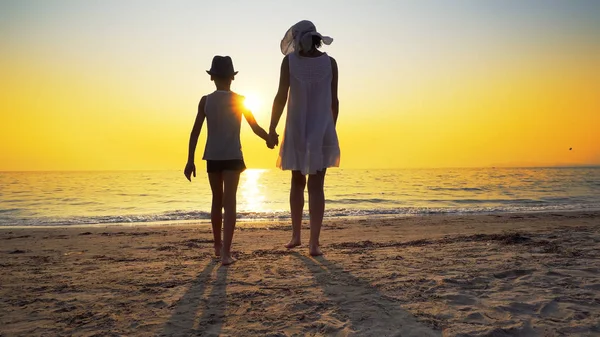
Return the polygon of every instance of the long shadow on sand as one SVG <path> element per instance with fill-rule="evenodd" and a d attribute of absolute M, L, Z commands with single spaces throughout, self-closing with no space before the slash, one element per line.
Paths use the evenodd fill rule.
<path fill-rule="evenodd" d="M 220 266 L 217 271 L 216 279 L 213 285 L 212 291 L 208 298 L 206 305 L 203 311 L 203 314 L 199 321 L 197 332 L 210 335 L 219 336 L 223 325 L 225 321 L 225 317 L 227 297 L 226 290 L 227 275 L 229 268 L 224 266 Z"/>
<path fill-rule="evenodd" d="M 224 320 L 226 305 L 226 281 L 228 268 L 224 267 L 217 268 L 217 275 L 210 294 L 206 300 L 204 296 L 207 286 L 209 286 L 212 273 L 215 267 L 219 265 L 210 260 L 205 268 L 197 277 L 188 290 L 175 305 L 172 315 L 165 325 L 160 336 L 175 336 L 202 335 L 206 334 L 215 335 L 219 335 L 221 331 Z M 203 315 L 197 320 L 197 316 L 200 309 Z"/>
<path fill-rule="evenodd" d="M 349 320 L 350 328 L 359 335 L 364 336 L 417 336 L 421 337 L 434 336 L 441 336 L 441 332 L 432 329 L 420 323 L 409 313 L 401 309 L 395 301 L 384 296 L 374 287 L 365 280 L 359 278 L 345 271 L 339 266 L 329 261 L 324 256 L 313 258 L 295 252 L 291 254 L 300 259 L 315 276 L 317 285 L 321 287 L 325 295 L 339 308 L 340 316 Z"/>

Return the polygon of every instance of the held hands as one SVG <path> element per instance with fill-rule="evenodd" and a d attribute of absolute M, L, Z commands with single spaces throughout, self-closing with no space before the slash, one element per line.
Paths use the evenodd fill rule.
<path fill-rule="evenodd" d="M 269 149 L 273 149 L 275 146 L 279 145 L 278 135 L 273 131 L 271 133 L 270 132 L 266 141 L 266 144 Z"/>
<path fill-rule="evenodd" d="M 193 176 L 196 177 L 196 168 L 194 163 L 192 162 L 188 162 L 184 170 L 184 174 L 187 179 L 191 182 L 191 176 L 193 172 Z"/>

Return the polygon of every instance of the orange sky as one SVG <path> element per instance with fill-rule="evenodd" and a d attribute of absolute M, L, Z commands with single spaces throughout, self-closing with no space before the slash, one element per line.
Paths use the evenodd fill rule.
<path fill-rule="evenodd" d="M 323 34 L 333 36 L 334 44 L 323 49 L 338 60 L 340 72 L 340 117 L 338 126 L 343 168 L 600 165 L 600 25 L 592 13 L 600 12 L 600 4 L 581 1 L 530 3 L 507 1 L 502 5 L 467 2 L 448 7 L 447 3 L 430 1 L 415 6 L 382 0 L 375 5 L 364 2 L 329 2 L 317 12 L 278 2 L 260 1 L 233 6 L 183 2 L 126 2 L 108 1 L 95 4 L 72 1 L 46 1 L 35 6 L 12 1 L 0 5 L 0 170 L 101 170 L 124 169 L 182 169 L 186 161 L 187 143 L 199 98 L 215 89 L 205 73 L 214 54 L 230 54 L 239 73 L 232 90 L 257 98 L 262 108 L 255 112 L 258 122 L 266 129 L 277 84 L 281 56 L 277 45 L 288 27 L 300 19 L 311 18 Z M 242 139 L 244 153 L 248 167 L 274 168 L 276 152 L 269 149 L 244 125 Z M 229 11 L 225 24 L 217 18 L 196 13 L 218 13 Z M 203 129 L 196 159 L 199 164 L 206 134 Z M 345 17 L 334 14 L 345 3 Z"/>

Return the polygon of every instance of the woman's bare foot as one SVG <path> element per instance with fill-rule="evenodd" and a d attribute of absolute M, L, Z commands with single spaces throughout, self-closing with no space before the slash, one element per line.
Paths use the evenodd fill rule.
<path fill-rule="evenodd" d="M 220 257 L 221 255 L 221 251 L 222 249 L 221 245 L 215 245 L 214 248 L 214 253 L 216 257 Z"/>
<path fill-rule="evenodd" d="M 323 255 L 323 253 L 320 249 L 318 245 L 309 245 L 309 254 L 312 256 L 319 256 Z"/>
<path fill-rule="evenodd" d="M 291 249 L 297 247 L 301 245 L 301 241 L 300 239 L 292 238 L 289 243 L 288 243 L 284 246 L 288 249 Z"/>
<path fill-rule="evenodd" d="M 222 255 L 221 258 L 221 264 L 224 266 L 230 265 L 235 262 L 237 261 L 230 256 L 228 255 Z"/>

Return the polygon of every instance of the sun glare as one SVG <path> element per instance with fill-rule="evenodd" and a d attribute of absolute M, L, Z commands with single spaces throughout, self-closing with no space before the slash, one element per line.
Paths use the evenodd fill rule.
<path fill-rule="evenodd" d="M 249 95 L 245 95 L 245 99 L 244 104 L 247 109 L 254 113 L 258 113 L 261 106 L 261 103 L 259 99 L 256 95 L 252 94 L 247 94 Z"/>

